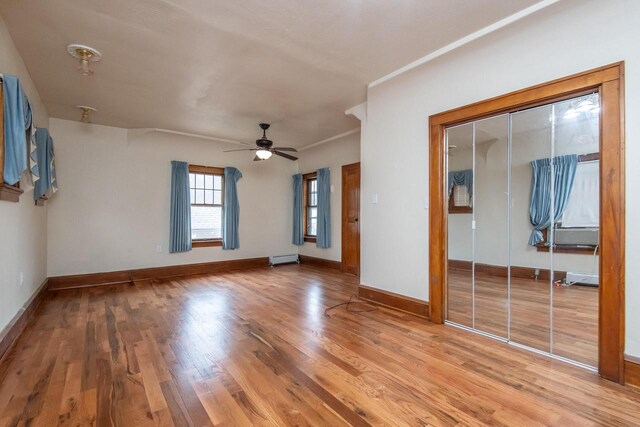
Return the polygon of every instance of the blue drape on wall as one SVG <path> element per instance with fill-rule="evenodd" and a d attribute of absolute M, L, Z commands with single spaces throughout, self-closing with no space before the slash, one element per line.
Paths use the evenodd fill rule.
<path fill-rule="evenodd" d="M 235 249 L 239 248 L 239 206 L 236 183 L 242 176 L 241 172 L 237 169 L 233 167 L 225 167 L 224 172 L 224 176 L 225 180 L 224 185 L 225 189 L 223 211 L 223 249 Z"/>
<path fill-rule="evenodd" d="M 534 228 L 529 239 L 529 245 L 535 245 L 544 240 L 542 230 L 549 227 L 559 221 L 566 207 L 573 187 L 578 161 L 578 155 L 573 154 L 553 158 L 553 190 L 554 194 L 553 201 L 554 205 L 553 222 L 551 212 L 551 193 L 552 159 L 547 158 L 532 161 L 532 185 L 530 209 L 530 221 Z"/>
<path fill-rule="evenodd" d="M 171 194 L 170 229 L 170 237 L 169 252 L 173 253 L 190 251 L 192 249 L 191 228 L 191 214 L 190 193 L 188 163 L 179 161 L 172 161 Z"/>
<path fill-rule="evenodd" d="M 36 149 L 35 153 L 36 159 L 37 174 L 38 178 L 34 183 L 34 199 L 36 200 L 48 194 L 50 190 L 57 191 L 57 182 L 55 168 L 55 161 L 53 145 L 53 140 L 50 135 L 48 129 L 44 128 L 38 128 L 35 133 Z"/>
<path fill-rule="evenodd" d="M 466 170 L 458 171 L 452 171 L 448 173 L 448 194 L 451 194 L 451 189 L 452 191 L 454 185 L 462 185 L 466 186 L 470 199 L 473 191 L 473 171 L 470 169 Z"/>
<path fill-rule="evenodd" d="M 292 243 L 296 245 L 303 245 L 304 243 L 303 207 L 304 203 L 303 198 L 303 179 L 302 174 L 293 175 L 293 230 Z"/>
<path fill-rule="evenodd" d="M 327 248 L 331 247 L 331 220 L 330 197 L 330 172 L 329 168 L 322 168 L 317 170 L 317 184 L 318 190 L 317 199 L 317 227 L 316 246 L 322 248 Z"/>
<path fill-rule="evenodd" d="M 4 117 L 5 157 L 3 178 L 6 183 L 12 185 L 18 182 L 22 173 L 27 169 L 27 150 L 26 129 L 31 128 L 32 118 L 31 107 L 19 81 L 15 76 L 2 75 L 4 96 Z"/>

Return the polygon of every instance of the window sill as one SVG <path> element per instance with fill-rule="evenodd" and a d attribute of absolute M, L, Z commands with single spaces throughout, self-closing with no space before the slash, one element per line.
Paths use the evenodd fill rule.
<path fill-rule="evenodd" d="M 450 207 L 449 209 L 449 213 L 452 214 L 460 214 L 473 213 L 473 209 L 472 207 L 462 206 L 459 206 L 455 207 Z"/>
<path fill-rule="evenodd" d="M 0 200 L 12 202 L 19 202 L 19 196 L 25 191 L 13 186 L 4 183 L 0 185 Z"/>
<path fill-rule="evenodd" d="M 305 242 L 310 242 L 315 243 L 316 241 L 316 236 L 305 236 L 304 239 Z"/>
<path fill-rule="evenodd" d="M 593 254 L 595 250 L 597 254 L 599 254 L 599 247 L 597 251 L 596 250 L 596 246 L 586 245 L 554 245 L 554 253 L 561 253 L 584 254 Z M 536 248 L 538 252 L 549 252 L 550 246 L 542 244 L 537 244 Z"/>
<path fill-rule="evenodd" d="M 220 246 L 224 245 L 221 239 L 216 239 L 214 240 L 196 240 L 192 241 L 192 248 L 209 247 Z"/>

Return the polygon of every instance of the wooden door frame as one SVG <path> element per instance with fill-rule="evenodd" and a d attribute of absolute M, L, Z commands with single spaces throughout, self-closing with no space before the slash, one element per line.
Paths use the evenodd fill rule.
<path fill-rule="evenodd" d="M 357 169 L 359 177 L 360 175 L 360 162 L 344 165 L 342 167 L 342 190 L 341 213 L 341 256 L 342 270 L 344 273 L 346 264 L 345 255 L 345 225 L 347 221 L 347 209 L 346 211 L 347 200 L 346 183 L 345 176 L 346 172 L 353 169 Z M 360 199 L 358 202 L 358 230 L 357 261 L 357 276 L 360 277 L 360 264 L 361 260 L 360 247 L 360 224 L 359 220 L 360 214 Z M 360 181 L 357 186 L 360 190 Z"/>
<path fill-rule="evenodd" d="M 600 259 L 598 368 L 601 376 L 612 381 L 624 383 L 625 303 L 625 198 L 624 105 L 624 61 L 595 69 L 517 91 L 501 96 L 430 116 L 429 171 L 430 178 L 429 185 L 429 268 L 430 320 L 435 323 L 444 323 L 447 276 L 447 216 L 445 164 L 445 128 L 500 114 L 508 113 L 573 97 L 585 92 L 598 91 L 601 97 L 600 128 Z"/>

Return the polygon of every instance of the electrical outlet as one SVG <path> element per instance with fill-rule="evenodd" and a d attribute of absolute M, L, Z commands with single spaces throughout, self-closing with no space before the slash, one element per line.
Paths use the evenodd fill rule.
<path fill-rule="evenodd" d="M 157 244 L 155 249 L 156 253 L 161 253 L 162 251 L 162 245 Z"/>

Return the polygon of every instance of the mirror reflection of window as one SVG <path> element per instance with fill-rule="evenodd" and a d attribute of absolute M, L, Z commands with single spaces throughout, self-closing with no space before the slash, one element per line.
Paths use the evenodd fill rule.
<path fill-rule="evenodd" d="M 453 190 L 454 206 L 457 207 L 470 207 L 470 199 L 468 190 L 466 185 L 455 185 Z"/>

